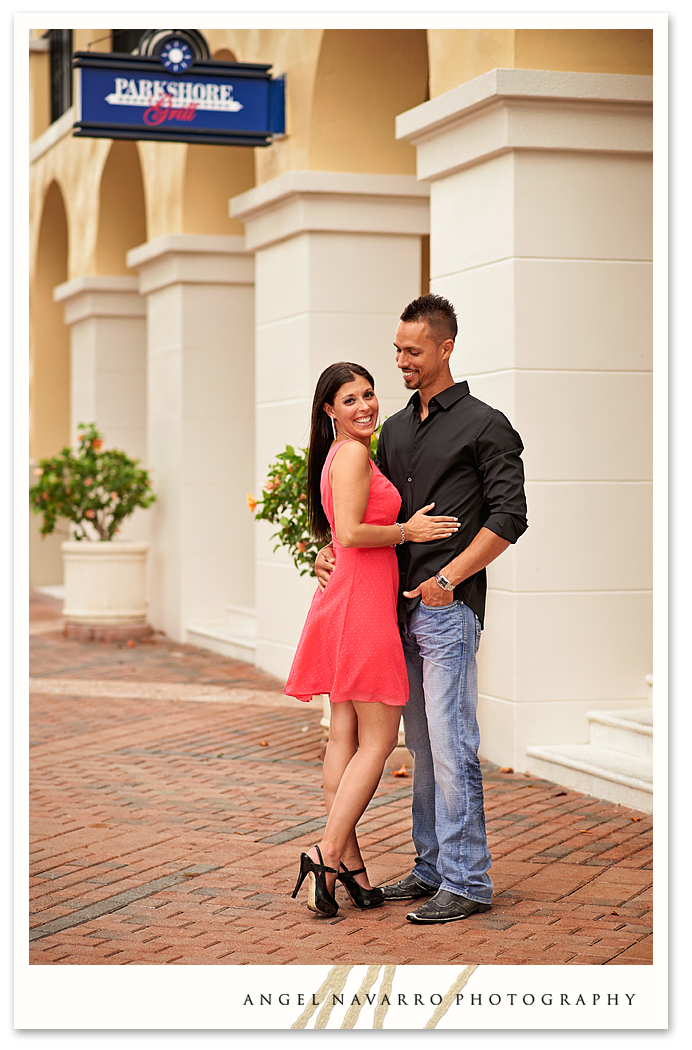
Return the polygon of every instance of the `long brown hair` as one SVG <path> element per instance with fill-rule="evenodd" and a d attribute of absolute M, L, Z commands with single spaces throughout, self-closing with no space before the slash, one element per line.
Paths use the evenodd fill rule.
<path fill-rule="evenodd" d="M 374 379 L 364 366 L 349 362 L 337 362 L 327 367 L 319 377 L 313 399 L 308 459 L 308 479 L 307 494 L 308 520 L 311 533 L 320 541 L 328 541 L 331 537 L 330 526 L 322 505 L 320 487 L 322 470 L 334 438 L 331 419 L 324 410 L 325 404 L 333 405 L 340 387 L 355 380 L 357 376 L 365 378 L 374 389 Z"/>

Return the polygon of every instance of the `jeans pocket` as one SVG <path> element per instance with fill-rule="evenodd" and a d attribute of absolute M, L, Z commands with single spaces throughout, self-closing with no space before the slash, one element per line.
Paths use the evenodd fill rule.
<path fill-rule="evenodd" d="M 453 601 L 444 605 L 438 606 L 431 606 L 424 603 L 421 598 L 420 606 L 428 611 L 437 612 L 452 608 L 452 607 L 461 603 L 457 600 Z"/>

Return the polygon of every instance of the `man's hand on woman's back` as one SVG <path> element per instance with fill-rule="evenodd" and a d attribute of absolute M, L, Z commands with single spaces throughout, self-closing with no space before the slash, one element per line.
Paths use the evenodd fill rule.
<path fill-rule="evenodd" d="M 321 590 L 324 590 L 329 580 L 330 575 L 335 567 L 335 555 L 331 543 L 321 549 L 318 553 L 315 561 L 314 572 Z"/>

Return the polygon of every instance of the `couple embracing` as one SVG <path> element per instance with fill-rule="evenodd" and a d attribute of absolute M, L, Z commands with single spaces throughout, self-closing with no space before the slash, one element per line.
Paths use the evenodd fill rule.
<path fill-rule="evenodd" d="M 319 694 L 330 695 L 330 735 L 324 761 L 323 788 L 328 819 L 322 840 L 301 856 L 294 898 L 307 876 L 309 909 L 323 917 L 337 914 L 336 882 L 340 880 L 354 906 L 366 910 L 390 901 L 429 898 L 406 917 L 414 923 L 444 923 L 490 909 L 492 892 L 478 748 L 476 655 L 485 612 L 486 567 L 527 529 L 521 439 L 503 414 L 471 396 L 467 382 L 455 383 L 449 366 L 458 327 L 454 308 L 445 298 L 430 294 L 415 300 L 403 311 L 395 336 L 396 362 L 413 397 L 382 428 L 375 464 L 370 457 L 370 441 L 379 421 L 373 377 L 360 365 L 342 362 L 329 366 L 319 378 L 313 402 L 308 465 L 308 508 L 312 534 L 330 541 L 314 563 L 319 587 L 313 599 L 284 693 L 306 701 Z M 373 795 L 394 745 L 403 711 L 406 745 L 414 757 L 412 833 L 417 854 L 413 870 L 394 886 L 371 887 L 354 830 Z"/>

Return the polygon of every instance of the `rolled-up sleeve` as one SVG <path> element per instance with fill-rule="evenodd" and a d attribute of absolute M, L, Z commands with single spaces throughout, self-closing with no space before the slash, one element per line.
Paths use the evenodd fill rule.
<path fill-rule="evenodd" d="M 524 486 L 524 470 L 521 456 L 523 445 L 520 437 L 503 414 L 495 409 L 490 419 L 485 422 L 476 438 L 477 466 L 482 483 L 483 493 L 489 512 L 483 526 L 513 544 L 528 528 L 526 500 Z"/>

